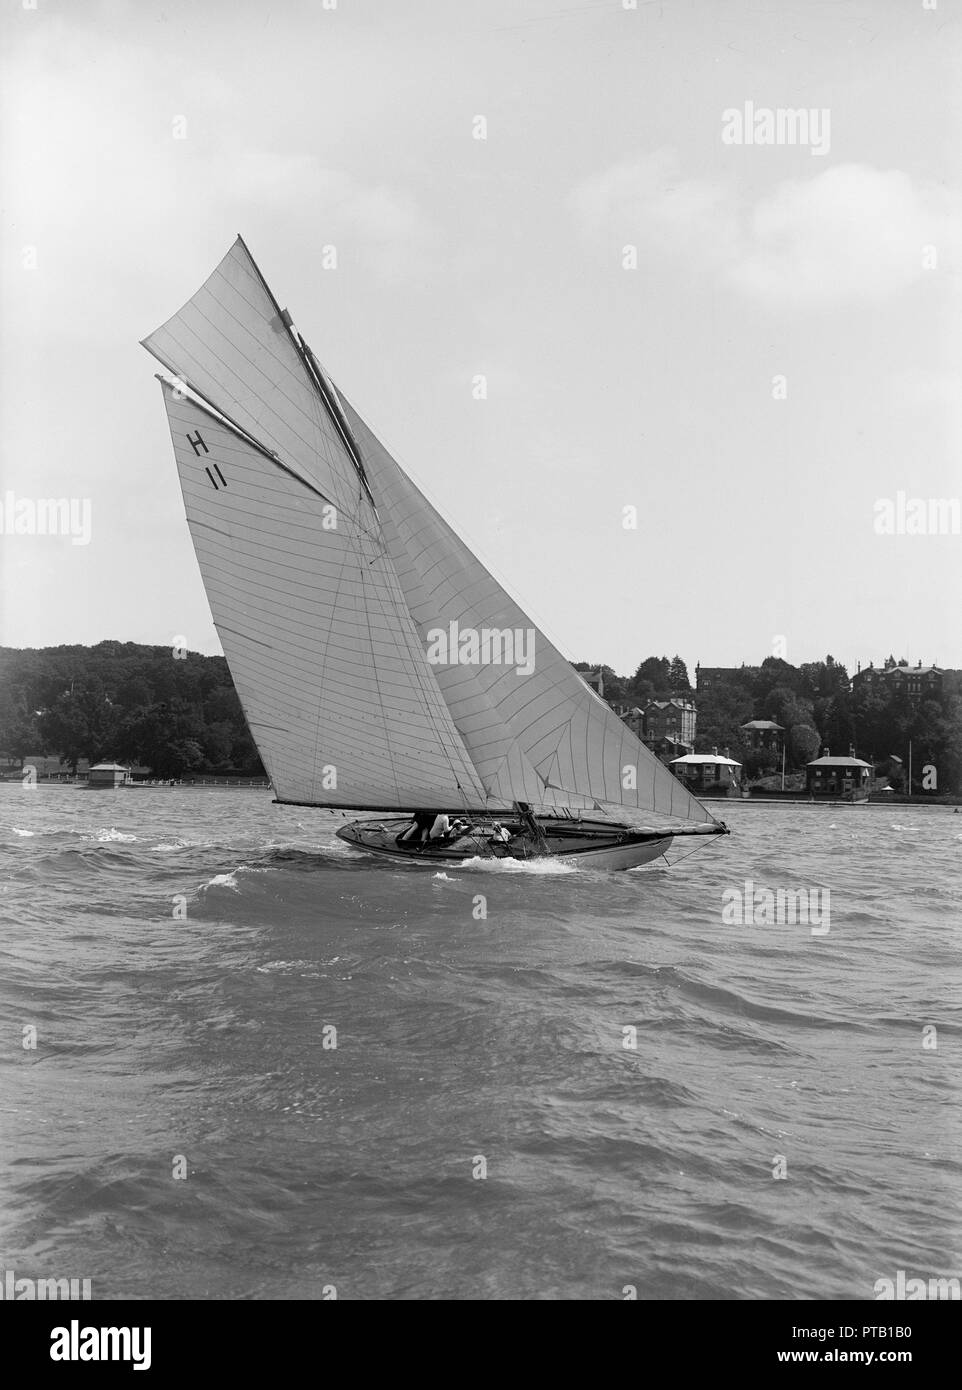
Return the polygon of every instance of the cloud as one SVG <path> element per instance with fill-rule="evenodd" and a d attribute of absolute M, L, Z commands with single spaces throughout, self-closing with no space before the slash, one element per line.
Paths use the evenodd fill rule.
<path fill-rule="evenodd" d="M 239 228 L 252 237 L 269 222 L 288 246 L 336 244 L 339 265 L 355 267 L 375 281 L 418 281 L 441 261 L 443 239 L 413 193 L 367 171 L 362 176 L 324 157 L 310 128 L 299 147 L 290 141 L 282 121 L 252 121 L 242 82 L 232 86 L 217 73 L 203 68 L 187 83 L 171 55 L 52 18 L 23 31 L 15 61 L 6 58 L 2 131 L 7 249 L 2 268 L 5 309 L 28 341 L 47 342 L 54 322 L 59 337 L 87 340 L 119 320 L 156 285 L 162 301 L 169 263 L 187 262 L 200 245 L 223 249 Z"/>
<path fill-rule="evenodd" d="M 944 409 L 952 411 L 956 418 L 962 410 L 962 376 L 956 373 L 918 369 L 911 369 L 894 374 L 890 379 L 892 399 L 910 407 L 918 408 L 926 411 Z"/>
<path fill-rule="evenodd" d="M 739 235 L 737 209 L 730 191 L 722 182 L 681 178 L 675 157 L 670 151 L 662 150 L 639 162 L 620 164 L 579 184 L 571 196 L 571 206 L 582 229 L 592 240 L 611 233 L 621 242 L 643 244 L 693 260 L 703 269 L 713 270 L 729 263 L 738 250 Z"/>
<path fill-rule="evenodd" d="M 957 191 L 914 183 L 905 173 L 856 164 L 841 165 L 807 178 L 784 182 L 752 204 L 728 182 L 682 177 L 673 153 L 662 150 L 642 161 L 621 164 L 582 183 L 571 195 L 572 211 L 588 237 L 615 236 L 620 244 L 635 243 L 652 257 L 679 257 L 699 273 L 711 275 L 750 297 L 773 306 L 814 306 L 883 301 L 934 272 L 925 266 L 926 248 L 934 248 L 938 269 L 957 271 L 962 254 L 962 197 Z"/>
<path fill-rule="evenodd" d="M 311 155 L 245 150 L 231 156 L 222 191 L 225 198 L 236 188 L 239 202 L 266 201 L 282 215 L 295 217 L 311 228 L 319 250 L 325 243 L 337 246 L 339 262 L 353 260 L 386 280 L 415 278 L 437 263 L 441 244 L 440 234 L 409 192 L 381 183 L 365 183 L 340 170 L 326 167 Z"/>

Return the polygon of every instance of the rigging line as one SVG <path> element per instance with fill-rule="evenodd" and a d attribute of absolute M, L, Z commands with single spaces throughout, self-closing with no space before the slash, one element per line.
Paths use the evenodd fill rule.
<path fill-rule="evenodd" d="M 342 422 L 328 393 L 324 376 L 308 344 L 294 329 L 290 313 L 282 309 L 242 236 L 238 234 L 237 238 L 247 256 L 274 308 L 280 321 L 284 325 L 304 367 L 310 383 L 319 394 L 325 406 L 328 418 L 341 438 L 349 458 L 365 489 L 376 517 L 377 511 L 356 444 L 346 422 Z"/>
<path fill-rule="evenodd" d="M 367 628 L 371 667 L 383 733 L 388 755 L 388 762 L 397 800 L 401 800 L 401 790 L 397 764 L 391 738 L 391 733 L 378 671 L 369 606 L 364 602 L 370 566 L 378 557 L 369 562 L 362 548 L 360 537 L 355 534 L 348 537 L 348 546 L 352 548 L 357 570 L 361 581 L 361 601 Z M 334 623 L 339 605 L 341 584 L 347 560 L 347 547 L 332 607 L 331 628 Z M 315 777 L 312 786 L 316 795 L 316 748 L 320 733 L 321 704 L 319 700 L 315 738 Z M 370 535 L 363 526 L 359 528 L 379 550 L 382 544 L 380 539 Z M 316 423 L 320 424 L 320 406 L 316 398 L 312 396 L 312 409 L 318 417 Z M 330 640 L 330 630 L 325 645 L 325 654 Z M 357 622 L 357 608 L 355 604 L 354 617 Z"/>
<path fill-rule="evenodd" d="M 153 338 L 164 332 L 174 337 L 171 326 L 176 323 L 203 340 L 182 316 L 185 308 L 192 308 L 208 323 L 213 323 L 200 306 L 200 297 L 204 294 L 247 335 L 254 338 L 259 349 L 266 352 L 291 382 L 300 382 L 300 376 L 291 370 L 287 362 L 272 350 L 269 342 L 257 337 L 248 325 L 236 316 L 230 308 L 226 298 L 220 298 L 213 287 L 214 282 L 226 289 L 227 296 L 236 295 L 250 310 L 260 323 L 270 327 L 270 320 L 265 319 L 260 305 L 243 293 L 242 287 L 232 282 L 218 265 L 209 277 L 186 303 L 147 337 Z M 257 282 L 258 276 L 252 276 L 247 266 L 233 257 L 234 246 L 223 260 L 231 260 L 232 266 L 239 270 L 250 280 Z M 244 353 L 239 342 L 229 337 L 223 330 L 218 328 L 216 332 L 241 353 L 245 361 L 254 366 L 254 361 Z M 283 391 L 279 382 L 274 382 L 285 399 L 303 414 L 296 402 Z M 261 284 L 276 307 L 276 302 L 260 276 Z M 213 348 L 203 343 L 212 353 Z M 250 252 L 244 247 L 250 260 Z"/>
<path fill-rule="evenodd" d="M 321 720 L 324 697 L 324 672 L 326 665 L 326 657 L 338 611 L 341 607 L 341 593 L 349 558 L 352 554 L 361 580 L 363 602 L 367 571 L 367 555 L 362 553 L 360 537 L 355 533 L 349 532 L 340 567 L 331 608 L 331 618 L 321 654 L 321 674 L 316 712 L 314 751 L 312 769 L 312 795 L 317 796 L 317 753 L 321 732 Z M 365 603 L 364 612 L 368 630 L 368 645 L 382 730 L 388 754 L 388 762 L 396 796 L 399 802 L 401 792 L 382 691 L 380 686 L 373 644 L 370 615 Z M 312 398 L 312 408 L 318 417 L 311 422 L 320 427 L 320 410 L 316 398 Z M 361 525 L 357 529 L 367 535 L 366 529 Z M 357 621 L 357 609 L 355 604 L 353 620 Z"/>
<path fill-rule="evenodd" d="M 355 514 L 337 498 L 328 498 L 317 487 L 287 465 L 282 463 L 275 450 L 269 448 L 243 427 L 236 424 L 226 412 L 207 398 L 202 392 L 147 339 L 141 343 L 178 381 L 186 385 L 192 393 L 207 405 L 209 409 L 233 425 L 235 429 L 287 471 L 315 490 L 325 501 L 350 517 L 358 525 L 359 529 L 368 530 L 360 515 Z M 247 390 L 247 402 L 242 400 L 235 387 L 230 393 L 233 404 L 243 410 L 249 410 L 251 398 L 261 407 L 273 409 L 267 400 L 256 391 Z M 317 429 L 322 439 L 328 443 L 328 436 L 325 426 L 326 422 L 320 415 L 310 416 L 289 397 L 280 392 L 286 401 L 297 408 L 300 415 Z M 246 389 L 246 384 L 236 371 L 211 347 L 205 344 L 216 361 L 236 378 L 240 387 Z M 315 454 L 319 453 L 314 444 L 305 438 L 296 429 L 292 431 L 305 449 Z M 338 477 L 338 470 L 329 459 L 323 458 L 323 462 L 329 467 L 332 480 L 342 487 L 345 481 Z M 189 347 L 184 347 L 173 332 L 168 330 L 169 335 L 174 345 L 189 353 L 196 360 L 196 356 Z M 256 365 L 253 360 L 245 356 L 245 360 L 256 369 Z M 198 307 L 198 313 L 208 322 L 210 322 Z M 281 442 L 268 432 L 278 446 Z M 231 346 L 237 347 L 230 338 L 226 339 Z M 314 395 L 310 394 L 310 399 L 314 401 Z M 335 438 L 331 443 L 338 443 Z"/>
<path fill-rule="evenodd" d="M 306 340 L 298 333 L 297 337 L 305 362 L 309 367 L 331 419 L 341 438 L 376 515 L 377 511 L 375 500 L 368 480 L 359 445 L 351 430 L 338 397 L 336 385 L 327 376 Z"/>
<path fill-rule="evenodd" d="M 311 786 L 312 798 L 317 796 L 317 758 L 320 736 L 321 718 L 324 699 L 324 678 L 327 652 L 333 630 L 340 592 L 348 559 L 347 546 L 342 553 L 342 558 L 330 611 L 330 622 L 324 637 L 323 647 L 319 653 L 320 663 L 320 675 L 318 683 L 314 745 L 311 769 Z"/>
<path fill-rule="evenodd" d="M 367 628 L 368 644 L 371 656 L 371 667 L 380 708 L 385 740 L 387 747 L 391 773 L 394 782 L 396 799 L 400 802 L 401 791 L 394 751 L 392 744 L 390 727 L 386 712 L 384 696 L 381 688 L 371 620 L 370 605 L 365 601 L 367 584 L 369 577 L 369 566 L 361 562 L 367 557 L 360 554 L 360 546 L 356 542 L 356 553 L 358 561 L 358 569 L 361 579 L 361 591 L 360 598 Z"/>
<path fill-rule="evenodd" d="M 379 558 L 386 561 L 386 570 L 383 576 L 387 589 L 387 596 L 397 623 L 397 630 L 388 629 L 403 670 L 412 667 L 440 750 L 447 762 L 452 778 L 460 793 L 464 807 L 468 806 L 468 799 L 451 751 L 446 742 L 446 732 L 440 725 L 431 692 L 425 684 L 417 647 L 412 650 L 412 622 L 409 611 L 402 603 L 401 585 L 394 572 L 383 537 L 376 542 L 379 553 L 365 565 L 358 564 L 363 593 L 371 576 L 370 568 Z M 385 715 L 385 704 L 380 684 L 369 606 L 365 603 L 364 608 L 367 625 L 372 668 L 390 756 L 396 794 L 400 803 L 401 793 L 388 721 Z M 401 632 L 406 638 L 403 651 L 398 639 Z M 358 554 L 359 561 L 367 558 Z"/>
<path fill-rule="evenodd" d="M 424 655 L 417 643 L 411 648 L 412 632 L 419 642 L 420 636 L 404 597 L 403 588 L 392 561 L 386 541 L 382 535 L 379 557 L 385 561 L 390 599 L 398 620 L 399 629 L 407 635 L 407 653 L 417 681 L 440 748 L 448 762 L 453 779 L 461 794 L 464 807 L 468 806 L 468 798 L 448 743 L 447 722 L 455 723 L 436 680 L 430 679 L 424 669 Z M 455 730 L 461 740 L 461 747 L 453 746 L 458 755 L 459 764 L 472 767 L 480 791 L 487 791 L 474 765 L 470 753 L 455 725 Z M 395 649 L 401 657 L 401 649 L 395 637 Z"/>
<path fill-rule="evenodd" d="M 169 382 L 161 373 L 155 373 L 156 379 L 167 389 L 180 396 L 184 402 L 205 414 L 221 427 L 229 430 L 250 448 L 255 450 L 316 495 L 326 504 L 348 515 L 351 520 L 356 520 L 349 512 L 298 471 L 282 461 L 276 452 L 263 443 L 236 422 L 219 407 L 215 406 L 191 381 L 152 349 L 148 349 L 175 378 L 174 382 Z M 240 399 L 235 398 L 235 404 L 241 405 Z M 183 386 L 187 388 L 189 395 L 182 391 Z M 363 523 L 358 521 L 359 528 L 363 530 Z"/>
<path fill-rule="evenodd" d="M 369 433 L 373 435 L 404 479 L 420 494 L 421 498 L 434 511 L 446 532 L 461 546 L 469 550 L 474 560 L 500 588 L 522 616 L 527 618 L 535 624 L 562 661 L 570 666 L 571 662 L 564 654 L 562 644 L 554 638 L 545 621 L 531 607 L 524 607 L 509 585 L 490 561 L 486 559 L 482 549 L 462 522 L 456 528 L 406 461 L 396 454 L 384 444 L 384 434 L 356 409 L 348 397 L 344 396 L 345 401 Z"/>
<path fill-rule="evenodd" d="M 667 867 L 673 868 L 692 855 L 709 846 L 716 837 L 705 836 L 697 843 L 693 849 L 682 855 L 670 862 L 667 857 L 668 851 L 663 851 L 661 857 L 665 860 Z"/>
<path fill-rule="evenodd" d="M 412 648 L 411 633 L 420 641 L 414 621 L 403 599 L 403 590 L 398 578 L 396 588 L 392 583 L 390 590 L 401 629 L 408 634 L 407 652 L 440 748 L 448 762 L 453 779 L 461 794 L 464 808 L 468 807 L 468 798 L 462 783 L 460 774 L 448 745 L 448 731 L 444 717 L 453 724 L 453 719 L 435 680 L 427 678 L 428 674 L 423 669 L 424 656 L 416 641 Z M 469 752 L 462 739 L 461 750 L 465 757 L 458 760 L 474 770 L 479 789 L 484 793 L 486 789 L 475 768 Z M 389 573 L 397 577 L 386 548 L 383 557 L 390 568 Z"/>

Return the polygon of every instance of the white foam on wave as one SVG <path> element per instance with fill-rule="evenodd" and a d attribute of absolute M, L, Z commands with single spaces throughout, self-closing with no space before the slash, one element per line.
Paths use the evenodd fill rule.
<path fill-rule="evenodd" d="M 101 828 L 92 839 L 96 842 L 102 843 L 113 842 L 123 842 L 127 843 L 137 841 L 138 837 L 132 834 L 126 834 L 117 830 L 116 828 Z"/>
<path fill-rule="evenodd" d="M 509 856 L 497 858 L 484 858 L 477 856 L 461 861 L 460 868 L 490 872 L 506 872 L 539 875 L 549 875 L 578 873 L 578 868 L 555 859 L 545 858 L 523 860 L 518 860 Z"/>
<path fill-rule="evenodd" d="M 236 877 L 240 874 L 263 874 L 277 872 L 275 868 L 240 865 L 234 870 L 228 873 L 217 874 L 200 887 L 200 891 L 205 891 L 210 888 L 217 887 L 226 887 L 236 892 L 242 891 Z"/>
<path fill-rule="evenodd" d="M 240 891 L 236 876 L 237 870 L 230 873 L 224 873 L 215 875 L 211 879 L 201 886 L 200 891 L 205 891 L 211 888 L 218 887 L 226 887 L 236 892 Z"/>
<path fill-rule="evenodd" d="M 297 974 L 307 978 L 323 978 L 322 972 L 317 969 L 319 965 L 332 964 L 341 958 L 336 955 L 331 962 L 318 961 L 277 959 L 255 967 L 256 973 L 273 974 Z"/>
<path fill-rule="evenodd" d="M 21 828 L 14 826 L 9 827 L 13 833 L 22 837 L 35 837 L 36 832 L 26 829 Z"/>

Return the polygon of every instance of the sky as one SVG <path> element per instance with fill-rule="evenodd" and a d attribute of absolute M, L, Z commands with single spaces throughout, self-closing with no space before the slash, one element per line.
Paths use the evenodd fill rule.
<path fill-rule="evenodd" d="M 894 656 L 962 668 L 962 537 L 943 521 L 906 522 L 909 502 L 962 496 L 962 110 L 962 12 L 951 0 L 637 0 L 285 0 L 7 0 L 2 16 L 2 311 L 0 326 L 0 646 L 40 646 L 117 639 L 220 652 L 186 525 L 154 361 L 138 344 L 204 281 L 239 232 L 328 371 L 416 482 L 565 655 L 631 672 L 652 652 L 717 666 L 833 656 L 850 667 Z M 12 518 L 45 497 L 75 501 L 75 535 L 14 534 Z M 780 142 L 764 144 L 767 111 Z"/>

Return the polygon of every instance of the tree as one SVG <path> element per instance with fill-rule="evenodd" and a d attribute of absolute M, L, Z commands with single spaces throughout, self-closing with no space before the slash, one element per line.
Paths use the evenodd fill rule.
<path fill-rule="evenodd" d="M 660 657 L 649 657 L 642 661 L 628 685 L 628 692 L 639 699 L 638 690 L 649 683 L 656 697 L 667 696 L 670 692 L 670 664 L 666 656 Z"/>
<path fill-rule="evenodd" d="M 624 701 L 627 693 L 627 681 L 622 677 L 617 675 L 611 667 L 603 665 L 601 669 L 604 686 L 604 698 L 609 701 Z"/>
<path fill-rule="evenodd" d="M 647 703 L 656 697 L 655 685 L 649 680 L 634 680 L 629 683 L 629 696 L 637 705 L 643 709 Z"/>
<path fill-rule="evenodd" d="M 743 734 L 741 726 L 751 720 L 753 712 L 752 698 L 746 687 L 739 682 L 720 680 L 696 696 L 697 715 L 696 736 L 698 746 L 703 751 L 715 747 L 739 750 L 742 745 Z"/>
<path fill-rule="evenodd" d="M 764 701 L 775 688 L 784 689 L 799 695 L 804 689 L 804 680 L 801 671 L 793 666 L 782 658 L 768 657 L 762 663 L 753 683 L 753 690 L 757 701 Z"/>
<path fill-rule="evenodd" d="M 41 752 L 57 753 L 75 767 L 82 757 L 94 762 L 108 757 L 141 764 L 166 777 L 207 766 L 259 775 L 264 773 L 248 730 L 224 658 L 187 653 L 186 659 L 175 659 L 170 648 L 108 641 L 91 648 L 70 645 L 40 650 L 0 649 L 0 750 L 18 758 Z"/>
<path fill-rule="evenodd" d="M 45 743 L 56 751 L 75 773 L 78 761 L 84 757 L 93 763 L 113 754 L 113 747 L 119 728 L 119 711 L 105 692 L 102 680 L 96 674 L 88 673 L 83 678 L 72 681 L 70 686 L 39 718 L 40 732 Z"/>
<path fill-rule="evenodd" d="M 686 664 L 677 653 L 670 662 L 668 673 L 668 683 L 672 692 L 687 693 L 691 691 L 691 686 Z"/>
<path fill-rule="evenodd" d="M 21 765 L 27 756 L 43 753 L 43 740 L 40 733 L 37 715 L 32 711 L 28 710 L 22 693 L 0 690 L 0 751 L 17 760 Z"/>
<path fill-rule="evenodd" d="M 761 717 L 771 720 L 781 725 L 788 737 L 795 724 L 801 724 L 814 727 L 815 722 L 811 700 L 798 695 L 788 686 L 776 686 L 768 694 L 761 706 Z"/>
<path fill-rule="evenodd" d="M 796 765 L 804 765 L 816 757 L 820 746 L 820 740 L 817 731 L 810 725 L 798 723 L 791 728 L 790 741 L 794 761 Z"/>
<path fill-rule="evenodd" d="M 806 693 L 814 697 L 820 696 L 827 698 L 849 692 L 850 683 L 846 668 L 835 661 L 831 655 L 827 655 L 824 661 L 803 664 L 800 670 Z"/>
<path fill-rule="evenodd" d="M 739 758 L 742 764 L 744 781 L 751 781 L 765 774 L 774 771 L 779 762 L 779 756 L 774 749 L 759 748 L 755 750 L 748 749 L 739 754 Z"/>

